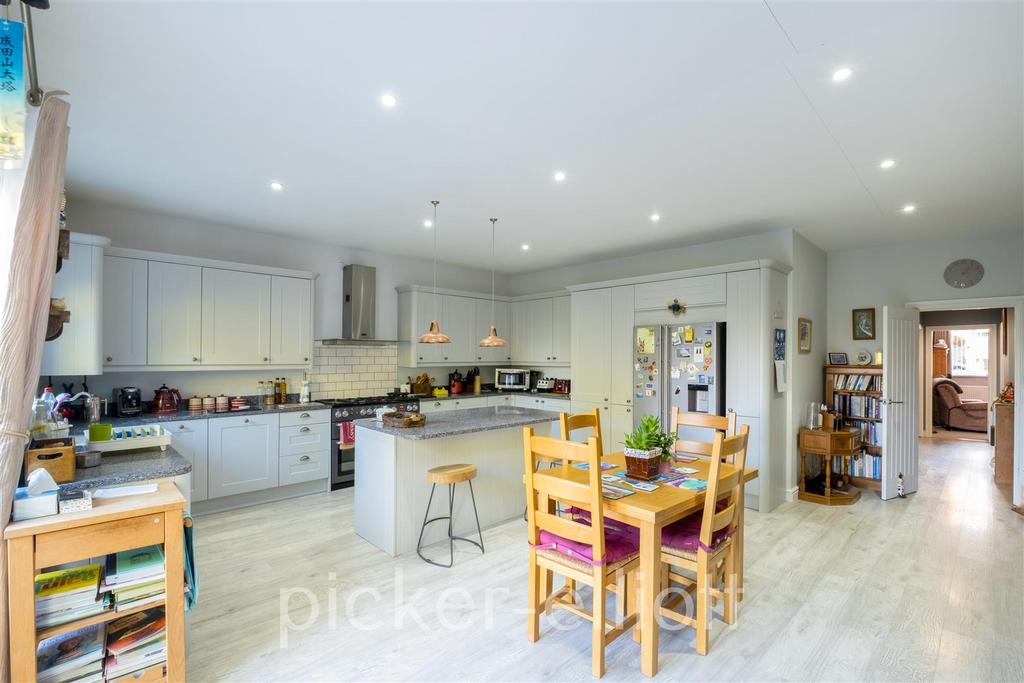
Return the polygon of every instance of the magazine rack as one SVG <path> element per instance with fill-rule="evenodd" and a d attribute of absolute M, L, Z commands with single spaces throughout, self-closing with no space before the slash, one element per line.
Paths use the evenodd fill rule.
<path fill-rule="evenodd" d="M 71 630 L 115 620 L 133 611 L 111 611 L 51 627 L 36 630 L 35 621 L 34 580 L 36 574 L 55 565 L 156 544 L 164 544 L 166 599 L 161 603 L 151 603 L 136 609 L 148 609 L 163 605 L 166 616 L 167 642 L 167 659 L 162 672 L 147 672 L 146 680 L 185 681 L 184 627 L 183 516 L 186 501 L 174 483 L 163 482 L 156 492 L 119 498 L 94 500 L 92 510 L 66 513 L 12 523 L 3 531 L 8 551 L 9 608 L 11 681 L 36 681 L 36 646 L 39 641 Z"/>

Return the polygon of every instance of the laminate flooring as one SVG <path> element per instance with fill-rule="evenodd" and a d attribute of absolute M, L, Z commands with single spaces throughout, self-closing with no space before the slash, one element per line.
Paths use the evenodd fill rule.
<path fill-rule="evenodd" d="M 1024 681 L 1024 518 L 1009 509 L 1009 489 L 992 484 L 990 447 L 965 441 L 935 440 L 921 444 L 920 491 L 904 500 L 883 502 L 868 490 L 854 506 L 829 508 L 806 502 L 788 502 L 770 514 L 746 514 L 746 593 L 733 629 L 716 620 L 708 657 L 695 655 L 693 630 L 661 631 L 659 680 L 891 681 L 895 680 Z M 354 534 L 351 489 L 197 518 L 196 537 L 201 586 L 199 605 L 187 619 L 187 665 L 189 681 L 475 681 L 590 680 L 590 624 L 564 612 L 542 619 L 542 639 L 532 644 L 526 640 L 526 532 L 520 519 L 484 531 L 485 555 L 466 543 L 457 547 L 453 570 L 424 564 L 415 554 L 391 560 Z M 607 648 L 607 681 L 641 680 L 638 645 L 626 634 Z M 281 612 L 295 623 L 310 626 L 287 633 L 287 646 L 282 646 Z M 430 547 L 431 554 L 447 560 L 447 545 Z M 467 520 L 457 521 L 456 533 L 467 530 Z"/>

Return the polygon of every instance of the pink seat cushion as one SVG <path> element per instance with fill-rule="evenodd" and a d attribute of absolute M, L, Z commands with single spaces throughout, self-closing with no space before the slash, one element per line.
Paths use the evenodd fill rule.
<path fill-rule="evenodd" d="M 638 528 L 623 522 L 617 520 L 613 520 L 606 517 L 604 520 L 606 530 L 615 530 L 627 532 L 638 536 L 639 532 Z M 573 520 L 579 522 L 584 523 L 589 525 L 591 515 L 589 511 L 575 506 L 569 506 L 566 510 Z"/>
<path fill-rule="evenodd" d="M 696 551 L 700 546 L 700 535 L 703 512 L 698 512 L 664 527 L 662 531 L 662 544 L 679 550 Z M 711 547 L 712 551 L 729 535 L 727 527 L 713 533 Z M 729 504 L 727 500 L 718 501 L 716 508 L 720 510 Z"/>
<path fill-rule="evenodd" d="M 583 561 L 593 565 L 610 565 L 625 559 L 639 552 L 639 536 L 629 532 L 605 528 L 605 555 L 603 560 L 594 561 L 592 545 L 573 541 L 544 530 L 540 531 L 540 544 L 537 549 L 551 549 L 566 555 L 571 558 Z"/>

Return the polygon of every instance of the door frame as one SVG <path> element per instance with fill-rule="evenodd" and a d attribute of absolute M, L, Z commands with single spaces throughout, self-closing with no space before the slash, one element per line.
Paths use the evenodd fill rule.
<path fill-rule="evenodd" d="M 945 300 L 907 302 L 907 306 L 916 308 L 920 311 L 961 310 L 984 308 L 1014 308 L 1014 385 L 1017 390 L 1024 385 L 1024 295 Z M 1018 398 L 1014 405 L 1014 478 L 1012 492 L 1012 504 L 1018 508 L 1024 506 L 1024 400 Z"/>
<path fill-rule="evenodd" d="M 930 386 L 933 370 L 933 362 L 932 355 L 928 352 L 931 348 L 931 336 L 935 331 L 950 330 L 987 329 L 989 333 L 989 344 L 988 354 L 990 365 L 987 379 L 988 395 L 993 396 L 999 391 L 998 382 L 998 357 L 1002 353 L 998 342 L 999 324 L 986 323 L 984 324 L 945 325 L 936 325 L 922 326 L 923 371 L 922 382 L 919 388 L 921 394 L 920 435 L 925 438 L 933 438 L 932 432 L 933 424 L 932 418 L 933 400 L 933 393 Z M 993 426 L 991 410 L 987 422 L 988 427 Z M 991 365 L 994 358 L 997 365 Z"/>

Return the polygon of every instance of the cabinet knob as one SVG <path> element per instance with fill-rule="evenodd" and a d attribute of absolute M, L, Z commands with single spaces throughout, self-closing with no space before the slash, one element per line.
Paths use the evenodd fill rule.
<path fill-rule="evenodd" d="M 300 414 L 300 418 L 309 418 L 310 416 L 311 415 L 307 412 L 304 412 Z"/>
<path fill-rule="evenodd" d="M 311 456 L 305 455 L 301 457 L 300 456 L 300 461 L 309 461 Z"/>
<path fill-rule="evenodd" d="M 630 414 L 631 410 L 632 409 L 626 408 L 625 412 Z"/>
<path fill-rule="evenodd" d="M 160 524 L 161 520 L 160 517 L 156 517 L 153 519 L 153 523 L 156 524 Z"/>
<path fill-rule="evenodd" d="M 420 355 L 419 360 L 423 360 L 423 357 L 421 356 Z"/>
<path fill-rule="evenodd" d="M 552 356 L 551 360 L 552 359 L 553 360 L 557 360 L 557 357 Z"/>
<path fill-rule="evenodd" d="M 269 362 L 269 357 L 264 357 L 263 360 L 265 362 Z"/>
<path fill-rule="evenodd" d="M 179 430 L 185 430 L 186 426 L 184 424 L 180 424 L 182 425 L 179 425 Z"/>
<path fill-rule="evenodd" d="M 606 402 L 608 401 L 608 398 L 604 398 L 603 401 Z"/>
<path fill-rule="evenodd" d="M 110 356 L 107 356 L 106 359 L 107 362 L 110 362 L 114 359 Z"/>
<path fill-rule="evenodd" d="M 192 358 L 193 362 L 198 362 L 200 360 L 199 357 L 195 357 L 195 356 Z"/>
<path fill-rule="evenodd" d="M 440 407 L 441 403 L 439 402 L 435 402 L 435 407 Z"/>
<path fill-rule="evenodd" d="M 446 356 L 445 355 L 444 360 L 448 360 L 448 357 Z"/>
<path fill-rule="evenodd" d="M 310 430 L 310 429 L 307 425 L 306 427 L 302 427 L 300 430 L 300 432 L 309 432 Z"/>
<path fill-rule="evenodd" d="M 308 357 L 304 357 L 304 362 L 308 362 L 309 360 L 309 358 Z"/>
<path fill-rule="evenodd" d="M 478 355 L 477 360 L 482 360 L 482 358 L 483 357 L 479 356 Z"/>
<path fill-rule="evenodd" d="M 250 422 L 249 418 L 245 418 L 244 421 L 244 423 L 248 423 Z"/>

